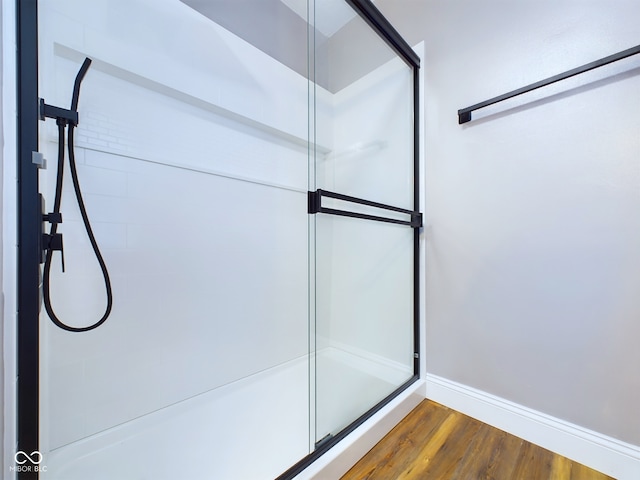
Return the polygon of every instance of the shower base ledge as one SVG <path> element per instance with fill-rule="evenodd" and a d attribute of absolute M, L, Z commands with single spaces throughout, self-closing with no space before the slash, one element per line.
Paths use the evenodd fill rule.
<path fill-rule="evenodd" d="M 47 469 L 40 474 L 41 480 L 125 480 L 174 480 L 180 478 L 213 478 L 223 480 L 274 478 L 309 453 L 309 357 L 306 355 L 159 410 L 78 441 L 43 453 Z M 424 381 L 420 380 L 410 386 L 297 476 L 298 480 L 323 480 L 340 477 L 425 397 L 426 389 Z M 399 365 L 372 357 L 367 359 L 358 351 L 347 351 L 340 345 L 318 351 L 316 361 L 334 360 L 345 370 L 361 371 L 368 377 L 377 372 L 381 384 L 398 381 L 407 375 Z M 265 439 L 278 449 L 265 448 Z M 337 423 L 347 422 L 344 418 L 338 418 Z M 253 461 L 247 462 L 249 453 Z"/>
<path fill-rule="evenodd" d="M 308 453 L 308 357 L 304 356 L 132 420 L 95 435 L 48 452 L 43 452 L 45 469 L 40 475 L 41 480 L 172 480 L 197 478 L 223 480 L 273 478 Z M 265 448 L 265 439 L 279 447 L 276 451 Z M 251 461 L 246 461 L 250 453 Z"/>
<path fill-rule="evenodd" d="M 329 478 L 340 478 L 396 425 L 426 397 L 426 382 L 422 378 L 410 386 L 341 441 L 294 478 L 297 480 L 325 480 Z"/>

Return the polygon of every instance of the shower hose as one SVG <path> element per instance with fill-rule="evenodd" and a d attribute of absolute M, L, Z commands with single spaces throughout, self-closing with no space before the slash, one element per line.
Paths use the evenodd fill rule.
<path fill-rule="evenodd" d="M 101 318 L 91 325 L 80 327 L 71 326 L 63 322 L 56 314 L 51 304 L 50 287 L 50 280 L 51 264 L 54 248 L 47 248 L 44 264 L 43 279 L 43 297 L 45 309 L 53 323 L 60 328 L 72 332 L 84 332 L 92 330 L 103 324 L 110 315 L 113 301 L 111 284 L 107 268 L 93 233 L 81 192 L 77 172 L 74 148 L 74 135 L 75 123 L 59 116 L 56 121 L 58 128 L 58 141 L 57 174 L 53 212 L 48 214 L 45 218 L 58 220 L 51 220 L 49 239 L 62 237 L 56 237 L 58 225 L 61 221 L 60 209 L 61 205 L 65 154 L 65 131 L 68 126 L 67 142 L 69 161 L 69 166 L 75 194 L 85 229 L 103 276 L 106 293 L 107 302 L 105 310 Z M 90 59 L 86 58 L 75 79 L 71 105 L 71 111 L 77 113 L 80 85 L 91 63 Z M 64 273 L 64 255 L 61 240 L 58 248 L 61 253 L 62 269 Z"/>

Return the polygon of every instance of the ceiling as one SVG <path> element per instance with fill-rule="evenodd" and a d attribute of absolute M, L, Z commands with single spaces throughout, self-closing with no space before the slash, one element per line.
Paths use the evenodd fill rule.
<path fill-rule="evenodd" d="M 356 16 L 356 13 L 346 4 L 345 0 L 322 0 L 316 4 L 315 13 L 315 28 L 326 37 L 332 36 Z M 307 22 L 308 16 L 307 0 L 279 0 Z"/>
<path fill-rule="evenodd" d="M 307 42 L 308 34 L 308 3 L 315 6 L 314 33 L 315 31 L 314 45 L 317 62 L 323 65 L 323 69 L 316 69 L 313 80 L 319 85 L 332 91 L 337 87 L 330 82 L 341 72 L 328 68 L 328 62 L 343 50 L 354 47 L 348 43 L 354 43 L 352 38 L 346 44 L 343 33 L 349 31 L 357 14 L 345 0 L 317 0 L 313 1 L 301 0 L 179 0 L 201 14 L 303 76 L 309 76 L 309 55 Z M 351 32 L 351 37 L 358 38 L 360 32 Z"/>

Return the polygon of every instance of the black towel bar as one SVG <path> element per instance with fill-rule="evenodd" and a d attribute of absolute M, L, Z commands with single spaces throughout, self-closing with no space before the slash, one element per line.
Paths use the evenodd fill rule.
<path fill-rule="evenodd" d="M 600 67 L 640 53 L 640 45 L 628 49 L 562 73 L 495 97 L 469 107 L 458 110 L 458 123 L 463 124 L 471 121 L 471 112 L 502 101 L 522 94 L 551 84 L 571 77 Z"/>

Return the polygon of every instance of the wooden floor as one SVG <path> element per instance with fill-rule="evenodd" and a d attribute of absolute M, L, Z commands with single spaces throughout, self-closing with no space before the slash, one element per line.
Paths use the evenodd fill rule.
<path fill-rule="evenodd" d="M 425 400 L 419 405 L 344 476 L 341 480 L 361 480 L 366 479 L 389 480 L 411 479 L 422 480 L 487 480 L 491 479 L 500 480 L 603 480 L 612 478 L 514 436 L 429 400 Z"/>

